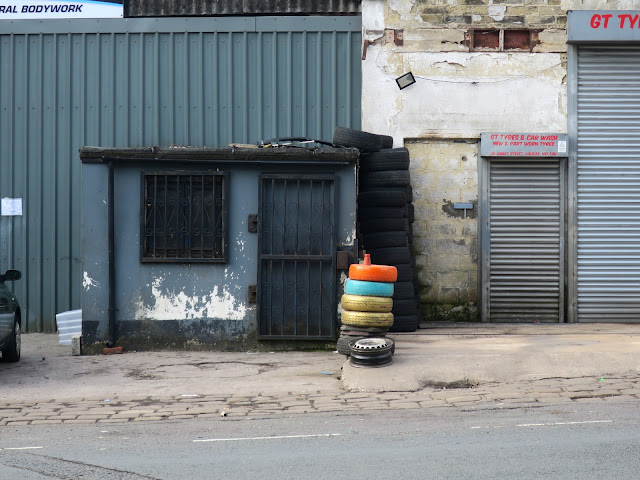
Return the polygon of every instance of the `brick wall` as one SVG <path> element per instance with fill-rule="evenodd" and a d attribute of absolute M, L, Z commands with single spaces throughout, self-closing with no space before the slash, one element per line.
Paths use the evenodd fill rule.
<path fill-rule="evenodd" d="M 560 0 L 484 0 L 428 1 L 411 2 L 405 1 L 389 2 L 385 10 L 385 28 L 404 29 L 405 51 L 469 51 L 467 32 L 471 29 L 534 29 L 538 35 L 537 44 L 534 48 L 533 52 L 565 52 L 567 15 Z"/>

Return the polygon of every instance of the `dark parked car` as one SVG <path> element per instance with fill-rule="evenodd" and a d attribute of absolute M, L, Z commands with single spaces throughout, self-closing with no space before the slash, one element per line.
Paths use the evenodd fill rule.
<path fill-rule="evenodd" d="M 20 307 L 12 292 L 5 286 L 5 281 L 13 281 L 21 279 L 21 272 L 14 270 L 7 270 L 5 274 L 0 275 L 0 349 L 2 352 L 3 361 L 16 362 L 20 359 L 21 345 L 21 335 L 20 331 L 21 315 Z"/>

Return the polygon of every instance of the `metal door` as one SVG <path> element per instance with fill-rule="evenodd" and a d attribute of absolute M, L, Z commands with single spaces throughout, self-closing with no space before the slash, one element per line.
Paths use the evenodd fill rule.
<path fill-rule="evenodd" d="M 483 230 L 483 320 L 495 322 L 564 322 L 564 277 L 565 237 L 564 164 L 560 159 L 521 161 L 490 159 L 488 163 L 488 176 L 486 197 L 488 203 Z"/>
<path fill-rule="evenodd" d="M 577 60 L 577 312 L 577 322 L 640 322 L 640 47 L 585 47 L 579 46 Z"/>
<path fill-rule="evenodd" d="M 258 337 L 265 339 L 299 339 L 334 340 L 336 319 L 336 243 L 334 230 L 335 220 L 335 190 L 336 178 L 332 175 L 266 175 L 261 175 L 260 188 L 259 226 L 258 307 Z"/>

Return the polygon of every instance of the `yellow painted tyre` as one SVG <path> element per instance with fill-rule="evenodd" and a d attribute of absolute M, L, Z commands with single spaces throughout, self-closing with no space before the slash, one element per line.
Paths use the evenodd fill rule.
<path fill-rule="evenodd" d="M 381 313 L 391 312 L 393 305 L 393 300 L 389 297 L 365 296 L 344 294 L 341 299 L 341 304 L 343 309 L 351 311 L 370 312 L 383 312 Z"/>
<path fill-rule="evenodd" d="M 393 325 L 394 317 L 392 313 L 366 312 L 344 310 L 342 313 L 342 324 L 354 326 L 369 327 L 388 328 Z"/>

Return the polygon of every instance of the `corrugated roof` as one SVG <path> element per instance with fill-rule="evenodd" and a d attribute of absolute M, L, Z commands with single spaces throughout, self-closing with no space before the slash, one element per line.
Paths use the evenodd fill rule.
<path fill-rule="evenodd" d="M 319 15 L 360 14 L 360 0 L 220 0 L 216 1 L 198 0 L 129 0 L 125 5 L 125 17 L 132 17 L 193 16 L 244 15 L 298 15 L 302 14 Z"/>

